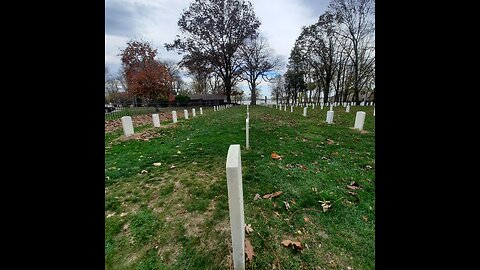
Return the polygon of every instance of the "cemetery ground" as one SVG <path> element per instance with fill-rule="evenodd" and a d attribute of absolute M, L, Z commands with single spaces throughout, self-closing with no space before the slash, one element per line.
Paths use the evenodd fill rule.
<path fill-rule="evenodd" d="M 245 149 L 245 130 L 246 106 L 238 106 L 215 112 L 210 108 L 203 108 L 204 115 L 200 115 L 198 106 L 196 117 L 183 118 L 183 109 L 177 109 L 179 122 L 161 119 L 161 128 L 153 128 L 150 114 L 148 120 L 137 122 L 133 116 L 135 135 L 126 139 L 120 126 L 105 133 L 105 269 L 232 269 L 231 240 L 225 163 L 229 146 L 233 144 L 241 144 L 245 224 L 250 224 L 253 230 L 245 235 L 253 247 L 254 257 L 246 260 L 246 269 L 375 269 L 375 130 L 373 107 L 353 106 L 348 114 L 343 106 L 334 107 L 334 119 L 331 125 L 325 123 L 328 106 L 308 108 L 307 117 L 302 116 L 303 107 L 295 107 L 292 114 L 288 105 L 286 111 L 260 106 L 250 106 L 250 150 Z M 353 129 L 356 111 L 366 111 L 364 133 Z M 293 244 L 286 248 L 282 243 L 285 239 L 301 243 L 301 250 Z"/>

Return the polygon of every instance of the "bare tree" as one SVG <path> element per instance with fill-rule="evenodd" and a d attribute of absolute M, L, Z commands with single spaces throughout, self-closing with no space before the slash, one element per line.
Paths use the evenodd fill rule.
<path fill-rule="evenodd" d="M 248 38 L 242 46 L 240 46 L 239 53 L 242 63 L 240 67 L 242 74 L 242 78 L 248 82 L 249 87 L 251 94 L 251 98 L 250 105 L 256 105 L 257 93 L 256 86 L 260 84 L 263 80 L 268 82 L 271 78 L 268 77 L 270 72 L 280 65 L 280 59 L 273 57 L 273 50 L 269 47 L 265 38 L 260 36 L 253 36 L 255 37 Z"/>
<path fill-rule="evenodd" d="M 372 44 L 372 37 L 375 31 L 373 14 L 374 16 L 375 0 L 332 0 L 329 7 L 335 15 L 338 22 L 341 25 L 339 34 L 346 38 L 350 41 L 352 52 L 348 55 L 352 63 L 353 73 L 353 81 L 354 101 L 358 104 L 360 103 L 359 96 L 360 91 L 372 75 L 374 63 L 374 47 Z"/>
<path fill-rule="evenodd" d="M 237 54 L 238 49 L 245 39 L 256 34 L 260 22 L 255 15 L 252 5 L 249 1 L 239 0 L 195 0 L 182 14 L 178 22 L 181 31 L 185 36 L 179 37 L 171 44 L 164 44 L 168 50 L 176 49 L 182 53 L 189 55 L 195 54 L 205 60 L 208 65 L 223 81 L 227 98 L 227 103 L 232 102 L 230 97 L 232 89 L 239 75 L 239 67 L 240 63 Z"/>

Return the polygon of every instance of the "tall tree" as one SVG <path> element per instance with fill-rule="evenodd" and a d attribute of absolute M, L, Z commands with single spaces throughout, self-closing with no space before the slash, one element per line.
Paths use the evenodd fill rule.
<path fill-rule="evenodd" d="M 248 38 L 242 46 L 240 46 L 239 54 L 241 58 L 242 64 L 240 67 L 242 74 L 242 78 L 248 82 L 249 87 L 251 94 L 251 98 L 250 105 L 256 105 L 257 92 L 256 86 L 260 84 L 262 80 L 268 81 L 272 78 L 268 77 L 269 73 L 273 71 L 280 63 L 279 58 L 273 58 L 273 50 L 268 45 L 266 39 L 260 36 L 253 36 L 255 37 Z"/>
<path fill-rule="evenodd" d="M 375 29 L 374 24 L 375 0 L 331 0 L 329 7 L 335 15 L 338 22 L 341 26 L 339 34 L 346 38 L 350 41 L 352 52 L 349 56 L 352 63 L 353 73 L 353 82 L 354 100 L 358 105 L 360 102 L 359 97 L 359 93 L 372 75 L 374 63 L 374 47 L 372 41 Z"/>
<path fill-rule="evenodd" d="M 126 48 L 120 52 L 123 69 L 125 75 L 127 87 L 130 95 L 150 99 L 167 98 L 172 89 L 172 78 L 165 66 L 156 60 L 155 59 L 158 50 L 152 48 L 148 42 L 140 41 L 129 41 Z"/>
<path fill-rule="evenodd" d="M 184 36 L 176 38 L 173 43 L 164 45 L 169 50 L 176 49 L 180 52 L 189 55 L 196 54 L 206 60 L 209 66 L 216 74 L 222 78 L 225 88 L 225 92 L 227 96 L 227 103 L 231 102 L 231 94 L 232 88 L 238 79 L 240 62 L 237 52 L 240 46 L 246 38 L 255 35 L 260 23 L 254 12 L 250 2 L 242 0 L 195 0 L 181 15 L 178 24 L 181 31 Z"/>

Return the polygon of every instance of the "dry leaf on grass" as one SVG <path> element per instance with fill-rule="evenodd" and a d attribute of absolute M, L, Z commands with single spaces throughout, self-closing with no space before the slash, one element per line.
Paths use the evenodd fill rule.
<path fill-rule="evenodd" d="M 142 169 L 141 174 L 148 173 L 148 171 L 147 170 L 143 170 Z"/>
<path fill-rule="evenodd" d="M 280 243 L 286 247 L 292 246 L 293 248 L 298 250 L 302 250 L 303 248 L 301 244 L 302 243 L 298 241 L 284 240 Z"/>
<path fill-rule="evenodd" d="M 154 166 L 161 166 L 162 163 L 158 162 L 157 163 L 153 163 Z"/>
<path fill-rule="evenodd" d="M 283 193 L 282 191 L 278 191 L 273 193 L 263 195 L 263 197 L 264 199 L 273 198 L 277 197 Z"/>
<path fill-rule="evenodd" d="M 252 262 L 253 257 L 254 255 L 253 246 L 251 244 L 249 239 L 245 239 L 245 253 L 247 256 L 248 261 Z"/>
<path fill-rule="evenodd" d="M 366 223 L 368 221 L 368 217 L 366 216 L 362 216 L 363 219 Z"/>
<path fill-rule="evenodd" d="M 254 231 L 253 230 L 251 227 L 251 224 L 246 225 L 248 224 L 245 225 L 245 230 L 247 234 L 249 234 Z"/>
<path fill-rule="evenodd" d="M 332 205 L 331 206 L 330 201 L 318 201 L 322 203 L 322 206 L 321 204 L 323 211 L 324 212 L 325 212 L 329 209 L 330 209 Z"/>
<path fill-rule="evenodd" d="M 309 218 L 308 217 L 304 217 L 304 221 L 306 222 L 310 222 Z"/>
<path fill-rule="evenodd" d="M 175 165 L 171 165 L 170 168 L 171 169 L 173 169 L 177 167 Z"/>
<path fill-rule="evenodd" d="M 351 185 L 347 185 L 347 189 L 348 188 L 353 190 L 360 189 L 359 185 L 354 181 L 353 181 L 349 184 Z"/>
<path fill-rule="evenodd" d="M 349 191 L 347 192 L 349 195 L 356 196 L 357 194 L 357 193 Z"/>
<path fill-rule="evenodd" d="M 257 200 L 261 198 L 261 196 L 257 193 L 254 198 L 254 200 Z"/>
<path fill-rule="evenodd" d="M 288 210 L 290 207 L 289 203 L 285 201 L 283 201 L 286 208 Z"/>
<path fill-rule="evenodd" d="M 331 145 L 332 143 L 333 145 L 334 141 L 330 139 L 327 139 L 327 144 Z"/>
<path fill-rule="evenodd" d="M 278 160 L 282 160 L 282 157 L 276 153 L 274 151 L 271 155 L 271 158 L 274 159 Z"/>
<path fill-rule="evenodd" d="M 367 170 L 368 169 L 372 169 L 372 166 L 368 165 L 366 165 Z"/>

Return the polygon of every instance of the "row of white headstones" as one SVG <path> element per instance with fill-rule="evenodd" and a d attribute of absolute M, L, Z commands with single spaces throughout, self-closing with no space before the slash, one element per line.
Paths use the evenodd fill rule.
<path fill-rule="evenodd" d="M 233 262 L 235 270 L 245 270 L 245 234 L 244 213 L 243 194 L 242 175 L 241 152 L 239 144 L 234 144 L 229 147 L 226 164 L 226 171 L 228 190 L 229 211 L 231 234 L 233 253 Z M 366 113 L 360 110 L 356 115 L 354 128 L 362 131 Z M 249 107 L 247 104 L 246 133 L 246 149 L 250 149 L 249 142 Z M 327 123 L 332 124 L 333 122 L 333 107 L 336 104 L 331 104 L 330 109 L 327 113 Z M 350 104 L 345 104 L 346 112 L 350 111 Z M 307 107 L 304 108 L 304 116 L 306 117 L 307 113 Z M 315 109 L 315 104 L 312 104 L 312 109 Z M 291 106 L 291 112 L 293 112 L 293 106 Z M 321 104 L 321 108 L 323 111 L 323 104 Z M 375 110 L 374 108 L 373 116 L 375 116 Z M 284 109 L 286 112 L 286 104 Z M 281 111 L 281 105 L 279 107 Z"/>
<path fill-rule="evenodd" d="M 133 124 L 131 116 L 123 116 L 121 119 L 123 129 L 124 133 L 125 136 L 128 137 L 134 134 L 134 131 Z M 156 127 L 160 127 L 160 119 L 158 114 L 152 114 L 153 126 Z M 219 111 L 230 107 L 233 105 L 219 105 L 213 107 L 214 111 Z M 177 123 L 177 113 L 176 111 L 172 111 L 172 117 L 173 123 Z M 188 110 L 184 108 L 184 117 L 187 121 L 189 118 Z M 192 116 L 196 118 L 196 109 L 192 107 Z M 200 114 L 203 115 L 203 108 L 201 107 L 198 109 L 200 110 Z"/>

